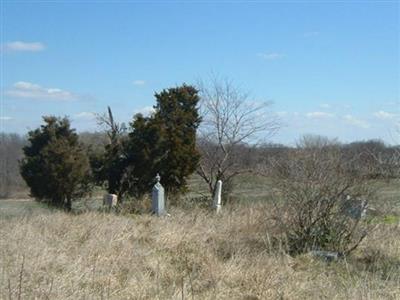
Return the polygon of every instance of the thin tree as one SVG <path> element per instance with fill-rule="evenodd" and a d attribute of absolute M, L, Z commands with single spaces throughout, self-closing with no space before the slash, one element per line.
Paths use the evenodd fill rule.
<path fill-rule="evenodd" d="M 275 133 L 279 127 L 279 122 L 269 111 L 270 103 L 251 101 L 249 94 L 241 91 L 231 81 L 214 78 L 208 83 L 200 82 L 199 86 L 201 101 L 201 114 L 203 121 L 200 131 L 198 146 L 201 156 L 200 165 L 197 172 L 206 183 L 211 194 L 214 195 L 217 181 L 221 179 L 224 183 L 225 200 L 232 188 L 232 181 L 238 175 L 249 170 L 242 167 L 238 162 L 238 157 L 240 153 L 238 145 L 248 143 L 254 143 L 259 139 L 266 139 Z"/>
<path fill-rule="evenodd" d="M 104 147 L 104 152 L 92 152 L 90 156 L 92 169 L 94 174 L 95 180 L 97 184 L 104 184 L 108 192 L 109 193 L 118 195 L 119 201 L 123 201 L 123 195 L 127 190 L 124 183 L 125 179 L 126 160 L 126 156 L 124 143 L 126 138 L 125 134 L 126 130 L 124 123 L 119 123 L 115 121 L 111 108 L 108 105 L 107 110 L 107 114 L 97 115 L 98 125 L 105 128 L 104 130 L 108 138 L 108 142 Z"/>

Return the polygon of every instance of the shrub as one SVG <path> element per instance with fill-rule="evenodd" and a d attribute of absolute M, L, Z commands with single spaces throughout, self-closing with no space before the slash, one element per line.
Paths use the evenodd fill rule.
<path fill-rule="evenodd" d="M 323 250 L 336 251 L 346 254 L 354 250 L 367 234 L 366 228 L 358 215 L 354 216 L 349 208 L 352 203 L 358 205 L 358 209 L 362 210 L 366 207 L 368 199 L 372 196 L 372 192 L 365 182 L 358 177 L 351 176 L 346 170 L 346 161 L 342 158 L 339 148 L 333 144 L 315 144 L 293 150 L 289 158 L 283 161 L 275 162 L 273 174 L 274 184 L 278 198 L 282 200 L 276 203 L 277 211 L 276 220 L 283 230 L 286 237 L 288 249 L 291 254 L 303 253 L 312 250 Z"/>

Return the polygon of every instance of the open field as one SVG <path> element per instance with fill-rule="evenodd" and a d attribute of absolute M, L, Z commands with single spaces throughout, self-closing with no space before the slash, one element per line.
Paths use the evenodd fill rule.
<path fill-rule="evenodd" d="M 237 201 L 217 216 L 208 210 L 196 208 L 191 210 L 175 208 L 170 210 L 171 217 L 157 218 L 147 214 L 124 216 L 93 211 L 79 214 L 67 214 L 53 210 L 29 200 L 0 200 L 0 299 L 231 299 L 400 299 L 400 227 L 399 223 L 400 205 L 400 182 L 373 183 L 381 188 L 374 205 L 379 212 L 378 216 L 370 220 L 375 229 L 372 233 L 350 257 L 336 262 L 329 263 L 304 255 L 291 257 L 281 252 L 274 238 L 276 233 L 270 214 L 268 179 L 254 178 L 240 178 L 235 196 Z M 191 181 L 191 196 L 201 195 L 202 187 L 196 178 Z M 96 195 L 85 207 L 95 207 L 99 200 Z"/>

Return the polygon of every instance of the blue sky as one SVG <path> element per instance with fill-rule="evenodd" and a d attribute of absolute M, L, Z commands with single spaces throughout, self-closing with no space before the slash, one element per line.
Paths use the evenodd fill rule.
<path fill-rule="evenodd" d="M 159 1 L 153 2 L 119 1 L 51 1 L 3 1 L 1 5 L 1 131 L 24 133 L 40 125 L 42 115 L 67 115 L 71 117 L 73 126 L 79 130 L 99 130 L 92 113 L 103 113 L 109 104 L 120 121 L 129 122 L 135 112 L 145 111 L 154 104 L 154 92 L 183 83 L 195 83 L 200 79 L 207 79 L 212 73 L 232 79 L 240 88 L 250 92 L 252 101 L 273 101 L 272 111 L 280 117 L 283 127 L 271 141 L 291 144 L 303 134 L 320 134 L 349 141 L 379 138 L 389 143 L 400 143 L 395 133 L 400 117 L 400 9 L 398 1 L 295 2 L 232 1 L 218 2 Z"/>

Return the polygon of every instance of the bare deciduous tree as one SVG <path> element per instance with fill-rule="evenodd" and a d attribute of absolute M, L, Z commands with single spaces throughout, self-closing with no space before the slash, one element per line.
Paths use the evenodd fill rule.
<path fill-rule="evenodd" d="M 201 104 L 202 124 L 199 131 L 200 135 L 198 141 L 198 146 L 202 156 L 199 167 L 197 172 L 207 184 L 211 194 L 214 195 L 216 184 L 219 179 L 224 182 L 224 197 L 225 201 L 232 187 L 232 179 L 239 174 L 247 171 L 239 164 L 240 149 L 239 145 L 251 142 L 255 142 L 259 139 L 264 139 L 270 137 L 279 127 L 278 119 L 269 112 L 270 103 L 264 103 L 251 101 L 249 94 L 243 92 L 233 85 L 231 81 L 214 78 L 208 83 L 200 82 L 199 87 L 201 99 Z"/>
<path fill-rule="evenodd" d="M 107 114 L 97 114 L 96 116 L 98 125 L 101 127 L 105 127 L 105 132 L 109 138 L 111 144 L 112 143 L 119 143 L 122 135 L 126 132 L 126 125 L 123 123 L 118 123 L 115 121 L 110 107 L 108 105 L 107 110 Z"/>
<path fill-rule="evenodd" d="M 126 185 L 126 176 L 127 176 L 125 163 L 126 157 L 124 146 L 124 142 L 126 139 L 126 128 L 125 124 L 116 122 L 114 118 L 110 107 L 108 107 L 108 114 L 98 115 L 97 116 L 98 125 L 103 127 L 109 141 L 104 147 L 103 153 L 91 153 L 91 164 L 96 183 L 105 183 L 108 193 L 117 194 L 120 202 L 122 201 L 123 196 L 127 189 Z"/>

